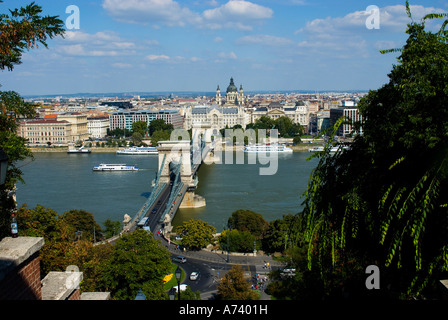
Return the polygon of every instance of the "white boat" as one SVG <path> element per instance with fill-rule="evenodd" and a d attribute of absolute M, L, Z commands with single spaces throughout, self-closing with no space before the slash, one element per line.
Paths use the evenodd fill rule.
<path fill-rule="evenodd" d="M 122 150 L 118 150 L 117 149 L 116 154 L 127 155 L 156 155 L 159 153 L 158 152 L 157 148 L 153 147 L 132 147 Z"/>
<path fill-rule="evenodd" d="M 244 150 L 242 151 L 249 153 L 289 153 L 294 151 L 290 148 L 283 145 L 273 144 L 271 145 L 251 145 L 245 146 Z"/>
<path fill-rule="evenodd" d="M 122 164 L 101 164 L 98 166 L 93 167 L 93 171 L 137 171 L 139 170 L 138 167 L 130 165 Z"/>
<path fill-rule="evenodd" d="M 331 147 L 330 152 L 333 153 L 334 153 L 340 150 L 346 150 L 350 148 L 348 146 L 338 145 L 336 146 Z M 320 147 L 309 148 L 308 151 L 311 152 L 322 152 L 324 151 L 324 147 L 322 146 L 318 146 Z"/>
<path fill-rule="evenodd" d="M 68 153 L 91 153 L 91 150 L 89 149 L 84 148 L 84 146 L 79 147 L 81 148 L 69 148 L 67 152 Z"/>

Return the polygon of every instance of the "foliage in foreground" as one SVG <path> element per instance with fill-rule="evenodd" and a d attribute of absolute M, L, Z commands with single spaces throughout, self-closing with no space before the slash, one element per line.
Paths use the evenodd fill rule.
<path fill-rule="evenodd" d="M 442 33 L 436 34 L 426 31 L 423 23 L 409 23 L 407 31 L 409 37 L 401 52 L 398 65 L 394 66 L 389 75 L 389 82 L 379 89 L 372 91 L 360 101 L 358 108 L 364 119 L 362 124 L 364 135 L 356 137 L 350 150 L 332 155 L 328 152 L 321 154 L 319 164 L 313 172 L 307 189 L 303 217 L 304 234 L 308 245 L 308 268 L 318 271 L 328 293 L 334 285 L 344 287 L 350 279 L 342 277 L 340 285 L 332 283 L 332 278 L 340 274 L 342 268 L 347 269 L 347 275 L 356 275 L 356 268 L 350 269 L 350 261 L 356 261 L 356 265 L 364 268 L 371 264 L 377 265 L 381 272 L 381 294 L 386 297 L 407 298 L 425 293 L 430 296 L 429 290 L 448 272 L 448 205 L 446 197 L 448 193 L 448 109 L 446 105 L 448 98 L 448 45 L 446 36 Z"/>

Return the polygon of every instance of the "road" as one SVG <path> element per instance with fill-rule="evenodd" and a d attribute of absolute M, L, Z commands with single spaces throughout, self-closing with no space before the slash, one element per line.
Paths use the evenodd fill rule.
<path fill-rule="evenodd" d="M 224 262 L 221 263 L 204 261 L 199 259 L 187 258 L 187 263 L 175 263 L 183 269 L 186 274 L 185 280 L 182 283 L 191 287 L 192 291 L 200 291 L 202 300 L 214 300 L 217 293 L 217 286 L 219 282 L 234 265 Z M 240 265 L 243 269 L 245 277 L 254 285 L 257 283 L 256 276 L 257 274 L 264 278 L 268 274 L 269 270 L 263 268 L 263 265 L 247 264 L 249 265 Z M 190 274 L 195 271 L 199 273 L 199 278 L 196 280 L 190 280 L 189 278 Z M 261 292 L 261 299 L 269 299 L 269 296 L 263 292 Z M 173 258 L 177 254 L 172 254 Z"/>
<path fill-rule="evenodd" d="M 149 213 L 147 216 L 149 217 L 147 225 L 151 228 L 150 229 L 153 233 L 153 234 L 157 233 L 158 229 L 159 222 L 162 214 L 165 210 L 168 204 L 167 203 L 168 200 L 171 192 L 172 186 L 170 185 L 169 184 L 161 194 L 153 206 L 149 209 Z M 157 212 L 153 213 L 152 212 L 154 208 Z"/>

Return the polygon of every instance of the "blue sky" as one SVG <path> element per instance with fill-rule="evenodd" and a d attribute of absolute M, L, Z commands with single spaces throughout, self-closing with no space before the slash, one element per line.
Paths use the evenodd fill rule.
<path fill-rule="evenodd" d="M 245 91 L 270 90 L 363 90 L 376 89 L 387 82 L 387 75 L 396 60 L 397 54 L 381 55 L 378 50 L 403 46 L 406 39 L 406 25 L 409 21 L 404 8 L 405 1 L 363 0 L 334 1 L 330 0 L 262 0 L 258 1 L 228 0 L 80 0 L 35 0 L 48 15 L 57 15 L 65 22 L 71 15 L 65 11 L 70 4 L 79 7 L 80 29 L 67 29 L 64 39 L 59 37 L 49 42 L 49 49 L 42 48 L 25 53 L 22 64 L 16 67 L 13 72 L 3 71 L 0 78 L 3 90 L 14 90 L 23 95 L 62 94 L 85 92 L 97 93 L 147 91 L 214 91 L 219 84 L 223 91 L 227 87 L 230 77 L 234 77 L 237 87 L 242 84 Z M 448 12 L 448 0 L 410 0 L 414 21 L 431 12 Z M 379 20 L 369 20 L 380 28 L 368 29 L 365 22 L 373 12 L 366 9 L 370 4 L 379 7 Z M 0 12 L 31 3 L 23 0 L 6 0 L 0 7 Z M 429 23 L 428 28 L 435 30 L 441 22 Z"/>

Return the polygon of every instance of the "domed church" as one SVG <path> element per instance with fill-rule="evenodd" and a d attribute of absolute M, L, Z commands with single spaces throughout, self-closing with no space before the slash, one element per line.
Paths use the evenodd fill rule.
<path fill-rule="evenodd" d="M 233 76 L 230 80 L 230 84 L 227 88 L 226 93 L 224 100 L 221 96 L 221 92 L 218 84 L 216 95 L 216 101 L 219 106 L 241 106 L 245 104 L 243 89 L 241 84 L 240 87 L 239 92 L 238 90 L 234 83 Z"/>

